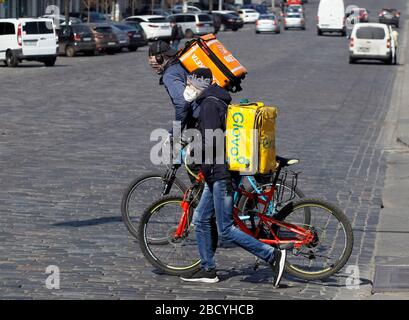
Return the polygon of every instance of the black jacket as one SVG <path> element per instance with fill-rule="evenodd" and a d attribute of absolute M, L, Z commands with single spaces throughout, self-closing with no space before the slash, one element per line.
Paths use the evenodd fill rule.
<path fill-rule="evenodd" d="M 227 179 L 231 177 L 225 162 L 222 164 L 216 164 L 217 149 L 219 149 L 219 155 L 222 155 L 224 161 L 224 151 L 225 147 L 223 138 L 221 142 L 218 146 L 215 139 L 206 139 L 205 130 L 208 129 L 214 130 L 221 129 L 224 133 L 226 129 L 226 121 L 227 105 L 232 101 L 230 94 L 224 89 L 219 86 L 214 84 L 212 85 L 204 91 L 202 93 L 196 101 L 200 107 L 199 127 L 202 135 L 202 144 L 203 158 L 202 169 L 206 183 L 212 183 L 219 180 Z M 213 146 L 213 154 L 209 158 L 209 152 L 206 153 L 206 148 L 209 148 Z"/>

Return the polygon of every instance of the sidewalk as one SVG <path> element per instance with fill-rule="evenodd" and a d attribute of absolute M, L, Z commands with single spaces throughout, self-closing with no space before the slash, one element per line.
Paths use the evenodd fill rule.
<path fill-rule="evenodd" d="M 387 161 L 387 168 L 383 194 L 383 208 L 381 212 L 379 224 L 377 229 L 375 253 L 375 270 L 372 293 L 369 299 L 409 299 L 409 166 L 409 55 L 407 51 L 409 43 L 409 21 L 406 21 L 404 31 L 400 30 L 401 42 L 399 52 L 399 70 L 396 79 L 392 104 L 385 121 L 385 126 L 379 142 L 383 147 Z"/>

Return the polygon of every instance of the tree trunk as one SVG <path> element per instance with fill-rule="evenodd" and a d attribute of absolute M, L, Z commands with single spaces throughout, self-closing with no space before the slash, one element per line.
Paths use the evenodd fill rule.
<path fill-rule="evenodd" d="M 71 0 L 65 0 L 65 10 L 64 8 L 65 16 L 65 23 L 67 27 L 69 24 L 69 16 L 70 4 Z"/>

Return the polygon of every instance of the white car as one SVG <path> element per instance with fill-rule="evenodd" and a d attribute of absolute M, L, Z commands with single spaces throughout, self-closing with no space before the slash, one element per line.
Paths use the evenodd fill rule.
<path fill-rule="evenodd" d="M 130 16 L 123 21 L 134 21 L 139 22 L 148 40 L 169 39 L 171 36 L 171 29 L 169 21 L 167 20 L 165 16 L 155 15 L 142 15 L 138 16 Z"/>
<path fill-rule="evenodd" d="M 352 31 L 349 43 L 350 63 L 354 63 L 358 60 L 380 60 L 387 64 L 397 63 L 397 56 L 396 52 L 397 48 L 397 35 L 396 31 L 393 31 L 391 27 L 380 23 L 359 23 L 354 26 Z"/>
<path fill-rule="evenodd" d="M 284 18 L 283 20 L 284 22 L 284 29 L 287 30 L 290 28 L 299 28 L 303 30 L 307 29 L 306 28 L 306 25 L 304 15 L 301 13 L 296 13 L 287 13 Z"/>
<path fill-rule="evenodd" d="M 267 32 L 272 32 L 277 33 L 277 34 L 281 32 L 280 27 L 280 23 L 276 16 L 273 14 L 261 14 L 259 18 L 256 22 L 256 33 Z"/>
<path fill-rule="evenodd" d="M 214 27 L 213 20 L 211 16 L 205 13 L 182 13 L 178 14 L 174 14 L 167 17 L 169 21 L 173 20 L 176 21 L 177 25 L 181 26 L 186 38 L 191 38 L 196 35 L 204 35 L 210 33 L 214 33 Z"/>
<path fill-rule="evenodd" d="M 56 34 L 55 27 L 52 19 L 23 18 L 19 19 L 0 19 L 0 61 L 4 61 L 7 66 L 11 67 L 15 67 L 24 60 L 42 62 L 47 66 L 53 66 L 57 58 L 58 38 Z"/>
<path fill-rule="evenodd" d="M 252 9 L 239 9 L 238 12 L 240 17 L 243 21 L 245 23 L 254 23 L 258 20 L 260 15 L 256 10 Z"/>
<path fill-rule="evenodd" d="M 321 0 L 319 4 L 317 18 L 317 33 L 319 37 L 325 32 L 338 32 L 342 34 L 342 36 L 346 36 L 345 13 L 345 8 L 343 0 Z"/>

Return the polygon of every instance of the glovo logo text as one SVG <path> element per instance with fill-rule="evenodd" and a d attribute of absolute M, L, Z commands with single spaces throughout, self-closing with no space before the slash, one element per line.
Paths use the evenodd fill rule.
<path fill-rule="evenodd" d="M 242 146 L 246 144 L 242 141 L 248 137 L 244 136 L 243 138 L 243 133 L 247 133 L 243 125 L 244 121 L 244 116 L 241 112 L 237 112 L 232 115 L 233 123 L 233 127 L 231 135 L 232 140 L 231 141 L 232 145 L 229 150 L 230 157 L 236 162 L 243 165 L 249 166 L 250 162 L 245 156 L 246 155 L 241 155 L 240 151 L 244 151 Z"/>

